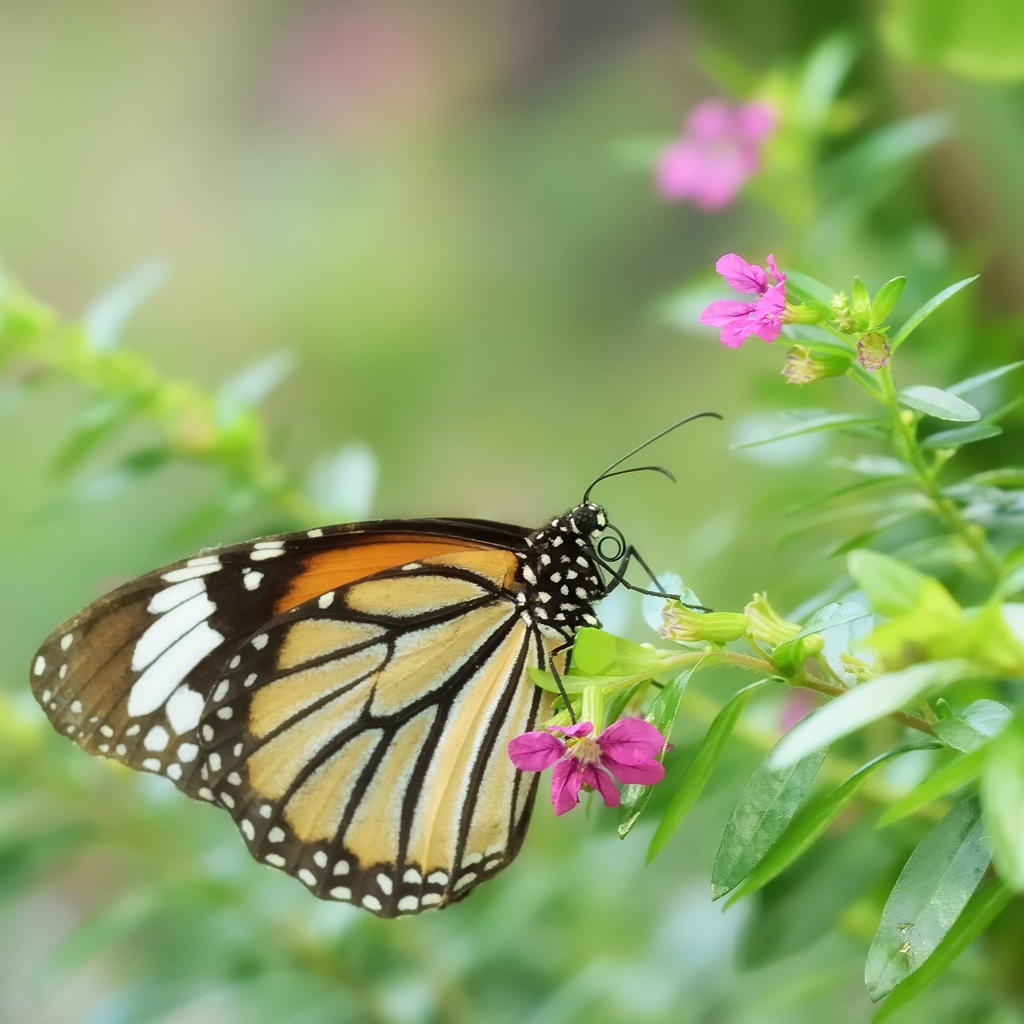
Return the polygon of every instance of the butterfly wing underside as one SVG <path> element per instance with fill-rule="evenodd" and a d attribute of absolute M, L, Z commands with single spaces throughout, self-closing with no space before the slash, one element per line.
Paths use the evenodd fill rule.
<path fill-rule="evenodd" d="M 517 565 L 512 553 L 480 552 L 457 556 L 435 556 L 338 587 L 283 614 L 243 644 L 205 709 L 200 728 L 212 793 L 231 812 L 254 858 L 295 875 L 320 898 L 354 902 L 384 917 L 412 913 L 457 901 L 512 860 L 522 843 L 533 802 L 537 777 L 517 772 L 506 754 L 509 739 L 533 728 L 549 708 L 544 694 L 529 679 L 527 668 L 546 665 L 554 641 L 541 636 L 522 613 L 508 582 Z"/>
<path fill-rule="evenodd" d="M 221 803 L 232 813 L 251 851 L 263 862 L 292 872 L 323 899 L 350 899 L 386 917 L 456 901 L 516 856 L 528 821 L 537 779 L 517 774 L 504 752 L 509 738 L 534 726 L 548 705 L 526 673 L 530 666 L 546 666 L 554 641 L 541 636 L 520 611 L 515 569 L 526 530 L 478 521 L 418 520 L 329 527 L 221 548 L 158 570 L 113 591 L 61 625 L 41 646 L 31 668 L 32 690 L 56 729 L 91 753 L 116 759 L 134 769 L 165 775 L 190 797 Z"/>

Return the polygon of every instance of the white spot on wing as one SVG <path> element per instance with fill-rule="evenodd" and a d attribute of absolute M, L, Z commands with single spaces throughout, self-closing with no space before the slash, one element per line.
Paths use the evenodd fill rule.
<path fill-rule="evenodd" d="M 312 538 L 318 538 L 323 536 L 323 529 L 318 528 L 307 531 L 307 537 Z"/>
<path fill-rule="evenodd" d="M 278 843 L 283 841 L 285 837 L 284 830 L 278 827 L 273 827 L 268 834 L 268 840 L 273 843 Z"/>
<path fill-rule="evenodd" d="M 183 636 L 150 665 L 134 684 L 130 692 L 127 708 L 128 716 L 137 717 L 151 713 L 161 705 L 198 663 L 224 641 L 224 636 L 212 628 L 204 620 Z"/>
<path fill-rule="evenodd" d="M 150 600 L 147 610 L 153 614 L 164 614 L 185 601 L 205 593 L 206 583 L 202 578 L 194 578 L 171 586 L 157 592 Z"/>
<path fill-rule="evenodd" d="M 418 908 L 419 902 L 418 898 L 414 896 L 409 895 L 401 898 L 397 904 L 397 910 L 405 912 L 410 912 L 414 911 Z"/>
<path fill-rule="evenodd" d="M 67 651 L 73 642 L 74 638 L 72 633 L 67 633 L 61 639 L 60 644 L 62 651 Z"/>
<path fill-rule="evenodd" d="M 423 880 L 418 870 L 411 868 L 406 870 L 403 876 L 403 881 L 412 884 L 420 884 Z"/>
<path fill-rule="evenodd" d="M 257 572 L 249 572 L 244 575 L 243 580 L 244 585 L 247 590 L 252 591 L 256 590 L 259 586 L 263 578 L 263 573 Z"/>
<path fill-rule="evenodd" d="M 375 897 L 368 894 L 363 897 L 362 904 L 369 909 L 374 911 L 378 911 L 382 909 L 382 903 Z"/>
<path fill-rule="evenodd" d="M 384 892 L 387 896 L 391 894 L 393 890 L 393 884 L 391 878 L 385 874 L 380 873 L 376 876 L 376 880 L 382 892 Z"/>
<path fill-rule="evenodd" d="M 46 660 L 41 654 L 35 659 L 34 666 L 34 673 L 37 677 L 42 675 L 46 667 Z"/>
<path fill-rule="evenodd" d="M 172 780 L 177 781 L 181 779 L 183 773 L 180 764 L 175 762 L 168 765 L 166 773 Z"/>
<path fill-rule="evenodd" d="M 310 887 L 317 885 L 317 880 L 314 874 L 306 868 L 302 868 L 297 873 L 298 878 Z"/>
<path fill-rule="evenodd" d="M 158 724 L 150 729 L 143 741 L 143 744 L 146 749 L 152 751 L 162 751 L 166 749 L 169 741 L 169 735 L 166 729 Z"/>
<path fill-rule="evenodd" d="M 243 819 L 240 823 L 240 829 L 249 841 L 255 840 L 255 829 L 252 823 L 247 819 Z"/>
<path fill-rule="evenodd" d="M 286 863 L 285 858 L 277 854 L 270 853 L 266 855 L 264 859 L 269 864 L 276 867 L 284 867 L 285 863 Z"/>
<path fill-rule="evenodd" d="M 318 607 L 324 610 L 332 604 L 335 596 L 333 591 L 321 595 L 318 600 Z"/>
<path fill-rule="evenodd" d="M 423 895 L 421 901 L 424 906 L 431 905 L 435 905 L 440 903 L 442 899 L 441 894 L 435 893 L 428 893 Z"/>
<path fill-rule="evenodd" d="M 336 899 L 346 900 L 351 899 L 351 889 L 344 887 L 335 887 L 330 890 L 330 895 Z"/>
<path fill-rule="evenodd" d="M 177 583 L 203 576 L 219 570 L 221 568 L 219 559 L 214 562 L 196 566 L 190 566 L 175 570 L 162 574 L 161 578 L 166 581 L 172 583 Z"/>
<path fill-rule="evenodd" d="M 431 884 L 444 885 L 448 883 L 448 875 L 444 872 L 440 871 L 436 871 L 427 876 L 426 881 Z"/>
<path fill-rule="evenodd" d="M 209 618 L 217 608 L 205 594 L 200 594 L 178 605 L 155 621 L 142 635 L 137 642 L 133 652 L 131 666 L 132 670 L 137 672 L 149 665 L 160 655 L 199 624 Z"/>
<path fill-rule="evenodd" d="M 267 633 L 262 633 L 253 638 L 251 642 L 253 647 L 259 650 L 263 649 L 267 644 L 269 638 Z"/>
<path fill-rule="evenodd" d="M 221 680 L 217 685 L 213 693 L 212 698 L 213 702 L 219 702 L 223 700 L 227 693 L 230 685 L 228 680 Z"/>
<path fill-rule="evenodd" d="M 142 767 L 150 771 L 157 772 L 161 770 L 161 760 L 154 758 L 145 758 L 142 763 Z"/>
<path fill-rule="evenodd" d="M 320 850 L 315 852 L 313 856 L 313 860 L 316 865 L 321 868 L 326 868 L 328 861 L 328 856 L 324 851 Z"/>
<path fill-rule="evenodd" d="M 463 888 L 476 880 L 478 876 L 473 872 L 469 872 L 461 877 L 455 884 L 454 888 L 457 890 Z"/>

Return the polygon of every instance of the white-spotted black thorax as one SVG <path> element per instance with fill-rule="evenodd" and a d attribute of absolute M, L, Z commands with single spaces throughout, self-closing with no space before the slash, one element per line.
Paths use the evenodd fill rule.
<path fill-rule="evenodd" d="M 522 556 L 520 575 L 524 588 L 522 599 L 542 632 L 571 639 L 582 626 L 599 626 L 599 621 L 594 613 L 593 603 L 606 595 L 606 585 L 595 546 L 608 522 L 604 509 L 590 502 L 585 502 L 534 533 L 527 540 L 527 550 Z"/>

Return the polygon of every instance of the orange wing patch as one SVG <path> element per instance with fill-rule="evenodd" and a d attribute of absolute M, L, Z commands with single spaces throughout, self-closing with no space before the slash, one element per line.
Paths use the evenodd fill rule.
<path fill-rule="evenodd" d="M 410 562 L 419 562 L 439 556 L 461 558 L 477 551 L 495 558 L 515 561 L 515 556 L 505 551 L 469 541 L 430 536 L 411 538 L 406 535 L 379 535 L 370 543 L 349 545 L 317 553 L 305 560 L 303 570 L 294 579 L 287 593 L 275 603 L 274 614 L 282 614 L 310 599 L 354 581 Z"/>

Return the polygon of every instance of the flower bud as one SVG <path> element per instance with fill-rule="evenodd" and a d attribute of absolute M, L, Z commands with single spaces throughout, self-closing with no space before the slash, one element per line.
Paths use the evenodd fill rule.
<path fill-rule="evenodd" d="M 855 328 L 855 318 L 848 298 L 845 292 L 840 292 L 831 299 L 830 305 L 834 312 L 834 322 L 839 331 L 850 332 Z"/>
<path fill-rule="evenodd" d="M 595 737 L 602 731 L 604 723 L 605 707 L 605 696 L 603 687 L 593 685 L 584 687 L 582 699 L 581 721 L 588 721 L 593 724 Z"/>
<path fill-rule="evenodd" d="M 820 312 L 804 304 L 796 305 L 792 305 L 787 301 L 781 317 L 782 324 L 798 323 L 809 324 L 819 323 L 823 318 Z"/>
<path fill-rule="evenodd" d="M 768 602 L 766 594 L 755 594 L 753 599 L 744 609 L 749 625 L 749 631 L 755 639 L 774 647 L 792 639 L 800 631 L 801 627 L 782 618 Z"/>
<path fill-rule="evenodd" d="M 681 642 L 708 641 L 722 643 L 740 639 L 748 630 L 748 621 L 745 615 L 738 613 L 703 613 L 694 611 L 677 602 L 668 602 L 662 612 L 663 624 L 659 630 L 660 635 L 668 639 Z"/>
<path fill-rule="evenodd" d="M 827 377 L 839 376 L 845 373 L 849 367 L 851 360 L 841 356 L 829 355 L 820 356 L 813 353 L 806 346 L 796 345 L 786 354 L 782 375 L 791 383 L 799 385 L 813 383 Z"/>
<path fill-rule="evenodd" d="M 862 336 L 857 343 L 857 362 L 868 371 L 876 371 L 888 364 L 890 355 L 891 347 L 884 334 L 876 331 L 872 331 Z"/>

